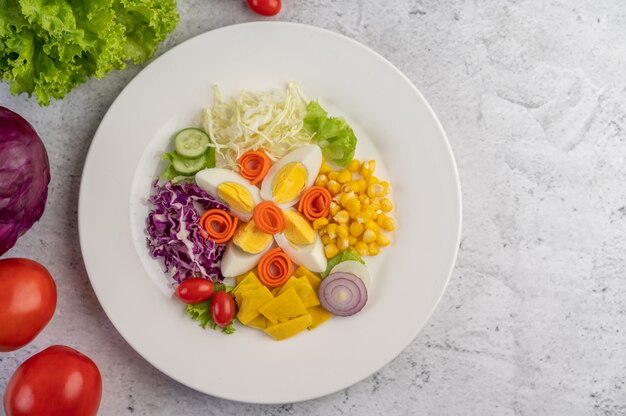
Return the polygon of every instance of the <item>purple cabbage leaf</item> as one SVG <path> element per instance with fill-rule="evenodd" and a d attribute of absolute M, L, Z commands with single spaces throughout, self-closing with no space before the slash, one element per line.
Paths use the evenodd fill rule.
<path fill-rule="evenodd" d="M 192 183 L 154 182 L 153 187 L 154 193 L 150 196 L 149 201 L 153 206 L 147 218 L 147 242 L 151 255 L 156 258 L 162 258 L 165 272 L 169 272 L 174 280 L 179 283 L 191 277 L 202 277 L 215 281 L 222 281 L 223 277 L 219 266 L 224 250 L 224 246 L 202 237 L 198 223 L 201 211 L 215 208 L 228 211 L 228 208 Z"/>

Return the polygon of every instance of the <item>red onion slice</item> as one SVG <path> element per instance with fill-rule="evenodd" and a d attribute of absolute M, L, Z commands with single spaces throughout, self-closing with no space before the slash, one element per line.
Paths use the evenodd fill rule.
<path fill-rule="evenodd" d="M 366 304 L 368 297 L 366 287 L 361 279 L 353 274 L 342 272 L 336 272 L 329 275 L 322 281 L 319 290 L 319 295 L 320 301 L 323 307 L 334 315 L 341 316 L 350 316 L 355 314 L 361 310 Z"/>

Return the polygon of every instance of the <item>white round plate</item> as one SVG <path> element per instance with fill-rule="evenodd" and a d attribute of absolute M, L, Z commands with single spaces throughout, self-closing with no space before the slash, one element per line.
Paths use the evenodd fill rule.
<path fill-rule="evenodd" d="M 134 349 L 159 370 L 191 388 L 226 399 L 259 403 L 285 403 L 315 398 L 346 388 L 380 369 L 400 353 L 423 328 L 445 290 L 456 257 L 461 227 L 461 206 L 458 176 L 446 135 L 432 110 L 413 84 L 390 63 L 370 49 L 346 37 L 314 27 L 287 23 L 250 23 L 217 29 L 186 41 L 152 62 L 123 90 L 100 123 L 87 157 L 80 190 L 79 227 L 82 254 L 95 292 L 111 322 Z M 398 227 L 391 246 L 369 264 L 374 283 L 365 309 L 350 318 L 334 318 L 317 328 L 278 343 L 260 331 L 240 326 L 233 336 L 202 328 L 183 313 L 185 307 L 169 295 L 165 276 L 146 248 L 144 225 L 151 182 L 160 170 L 159 160 L 174 132 L 190 125 L 202 109 L 212 104 L 212 85 L 219 84 L 225 96 L 243 89 L 263 90 L 284 87 L 289 80 L 297 81 L 309 99 L 318 99 L 332 114 L 346 117 L 358 136 L 357 156 L 378 159 L 381 175 L 390 178 Z"/>

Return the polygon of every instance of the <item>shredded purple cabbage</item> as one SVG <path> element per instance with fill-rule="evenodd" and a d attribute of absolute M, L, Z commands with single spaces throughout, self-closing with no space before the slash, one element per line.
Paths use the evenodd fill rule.
<path fill-rule="evenodd" d="M 224 250 L 224 246 L 204 238 L 200 232 L 198 209 L 206 210 L 216 208 L 228 211 L 228 208 L 192 183 L 178 183 L 166 182 L 161 186 L 156 180 L 153 184 L 154 194 L 147 200 L 154 205 L 147 218 L 147 229 L 148 235 L 147 242 L 151 255 L 156 258 L 162 256 L 165 272 L 172 272 L 172 277 L 176 282 L 180 283 L 190 277 L 201 277 L 219 281 L 224 280 L 219 266 Z"/>

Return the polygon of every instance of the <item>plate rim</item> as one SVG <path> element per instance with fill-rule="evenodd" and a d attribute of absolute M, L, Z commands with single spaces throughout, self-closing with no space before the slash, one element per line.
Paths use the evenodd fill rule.
<path fill-rule="evenodd" d="M 86 155 L 81 175 L 78 200 L 78 230 L 81 255 L 91 286 L 98 301 L 110 322 L 126 343 L 132 347 L 135 352 L 160 372 L 181 384 L 200 393 L 236 402 L 256 404 L 274 404 L 295 403 L 324 397 L 346 389 L 362 381 L 383 368 L 405 351 L 421 332 L 437 310 L 450 282 L 454 270 L 457 263 L 463 227 L 463 204 L 461 184 L 457 163 L 448 137 L 439 119 L 429 103 L 414 83 L 390 61 L 372 48 L 341 33 L 321 27 L 297 22 L 277 21 L 253 21 L 223 26 L 197 34 L 175 45 L 147 63 L 142 68 L 123 88 L 111 103 L 94 133 Z M 142 354 L 133 341 L 129 340 L 124 333 L 112 319 L 107 307 L 102 301 L 102 295 L 93 283 L 91 269 L 85 260 L 84 254 L 87 237 L 84 230 L 85 225 L 83 205 L 87 195 L 84 178 L 91 160 L 95 157 L 94 147 L 95 140 L 111 110 L 124 94 L 128 87 L 135 82 L 145 69 L 157 62 L 181 46 L 195 39 L 216 31 L 231 30 L 246 26 L 261 26 L 292 27 L 321 32 L 325 34 L 337 37 L 370 54 L 403 79 L 422 102 L 440 134 L 443 139 L 447 155 L 450 159 L 458 204 L 455 208 L 458 226 L 456 231 L 454 249 L 443 286 L 437 298 L 426 317 L 423 324 L 412 331 L 408 340 L 398 352 L 367 375 L 347 385 L 319 394 L 305 394 L 302 398 L 292 401 L 251 401 L 231 396 L 207 392 L 191 385 L 163 368 Z"/>

